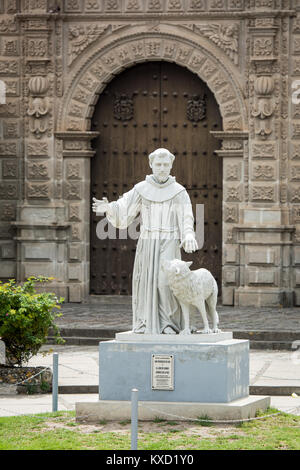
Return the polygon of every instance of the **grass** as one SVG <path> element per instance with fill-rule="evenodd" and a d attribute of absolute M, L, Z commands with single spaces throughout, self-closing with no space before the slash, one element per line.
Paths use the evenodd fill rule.
<path fill-rule="evenodd" d="M 204 416 L 200 417 L 200 421 L 190 422 L 176 422 L 156 419 L 156 422 L 139 423 L 138 450 L 274 450 L 300 450 L 300 417 L 282 413 L 277 415 L 236 425 L 232 424 L 220 424 L 216 425 L 210 422 L 203 427 Z M 75 422 L 75 412 L 59 412 L 36 415 L 7 417 L 0 417 L 0 450 L 103 450 L 130 450 L 130 422 L 115 423 L 103 422 L 103 424 L 83 424 Z M 268 409 L 267 414 L 277 413 L 276 409 Z"/>

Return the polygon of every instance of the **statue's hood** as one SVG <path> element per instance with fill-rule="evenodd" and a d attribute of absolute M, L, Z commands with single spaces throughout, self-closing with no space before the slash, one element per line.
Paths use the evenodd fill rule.
<path fill-rule="evenodd" d="M 167 201 L 175 197 L 180 192 L 186 190 L 183 186 L 176 182 L 176 178 L 173 176 L 169 176 L 166 182 L 162 183 L 157 183 L 152 175 L 147 175 L 145 180 L 135 185 L 136 190 L 143 198 L 153 202 L 162 202 Z"/>

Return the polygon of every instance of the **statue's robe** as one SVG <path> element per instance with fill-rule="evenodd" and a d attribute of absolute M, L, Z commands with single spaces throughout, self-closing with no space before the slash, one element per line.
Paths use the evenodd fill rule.
<path fill-rule="evenodd" d="M 133 189 L 126 193 L 117 201 L 111 202 L 106 214 L 109 222 L 116 228 L 125 229 L 141 214 L 141 231 L 137 246 L 133 272 L 132 287 L 133 329 L 134 333 L 161 334 L 168 325 L 177 333 L 183 329 L 180 305 L 168 286 L 166 278 L 161 268 L 162 260 L 181 259 L 180 244 L 189 233 L 194 235 L 194 220 L 190 198 L 184 187 L 176 182 L 175 177 L 170 176 L 166 182 L 161 184 L 157 183 L 152 175 L 148 175 L 145 180 L 135 185 Z"/>

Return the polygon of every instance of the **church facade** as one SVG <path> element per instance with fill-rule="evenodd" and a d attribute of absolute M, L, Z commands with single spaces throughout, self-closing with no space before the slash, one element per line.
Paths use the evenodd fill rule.
<path fill-rule="evenodd" d="M 207 267 L 218 278 L 223 305 L 252 306 L 300 305 L 300 90 L 300 0 L 0 0 L 0 279 L 16 278 L 20 281 L 35 274 L 55 277 L 50 287 L 70 302 L 84 302 L 92 295 L 129 295 L 135 242 L 126 240 L 97 240 L 96 222 L 91 211 L 92 196 L 115 200 L 149 173 L 147 155 L 157 147 L 166 147 L 176 155 L 174 170 L 177 181 L 187 187 L 194 209 L 199 202 L 205 206 L 205 245 L 196 256 L 196 266 Z"/>

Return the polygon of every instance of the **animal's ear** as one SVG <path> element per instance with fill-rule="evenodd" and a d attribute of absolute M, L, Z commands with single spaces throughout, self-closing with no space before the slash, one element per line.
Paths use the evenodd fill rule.
<path fill-rule="evenodd" d="M 193 263 L 193 261 L 189 261 L 191 262 L 186 262 L 186 264 L 189 268 Z"/>

